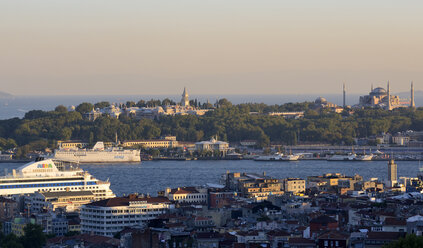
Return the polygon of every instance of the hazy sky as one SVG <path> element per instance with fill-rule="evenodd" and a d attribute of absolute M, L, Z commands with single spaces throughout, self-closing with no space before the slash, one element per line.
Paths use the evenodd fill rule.
<path fill-rule="evenodd" d="M 349 93 L 367 93 L 371 84 L 385 86 L 388 79 L 394 92 L 408 91 L 410 80 L 414 81 L 416 90 L 423 90 L 423 1 L 356 0 L 352 1 L 298 0 L 289 1 L 245 0 L 236 1 L 226 0 L 173 0 L 169 1 L 79 0 L 60 1 L 26 0 L 0 0 L 0 90 L 17 95 L 42 94 L 180 94 L 184 86 L 188 87 L 190 94 L 244 94 L 337 93 L 342 91 L 342 81 L 346 82 Z"/>

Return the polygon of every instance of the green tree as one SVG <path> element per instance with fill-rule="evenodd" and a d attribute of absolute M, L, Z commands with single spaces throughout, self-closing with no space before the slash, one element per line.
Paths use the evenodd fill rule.
<path fill-rule="evenodd" d="M 96 108 L 99 108 L 100 109 L 108 107 L 111 105 L 110 102 L 106 101 L 101 101 L 103 102 L 99 102 L 94 104 L 94 108 L 98 109 Z"/>
<path fill-rule="evenodd" d="M 75 110 L 80 113 L 82 114 L 90 112 L 92 109 L 93 111 L 94 106 L 90 103 L 86 102 L 79 104 L 76 108 Z"/>
<path fill-rule="evenodd" d="M 412 235 L 408 235 L 404 238 L 400 238 L 399 240 L 395 241 L 383 246 L 385 248 L 419 248 L 423 247 L 423 237 L 421 236 L 417 236 L 414 234 L 410 234 Z"/>
<path fill-rule="evenodd" d="M 136 105 L 137 104 L 133 101 L 127 101 L 126 103 L 126 107 L 130 108 L 131 107 L 135 107 Z"/>
<path fill-rule="evenodd" d="M 5 248 L 24 248 L 24 247 L 16 235 L 12 234 L 9 234 L 1 239 L 0 243 L 0 247 Z"/>
<path fill-rule="evenodd" d="M 22 245 L 26 248 L 42 248 L 46 243 L 46 237 L 41 226 L 36 224 L 30 224 L 32 223 L 28 224 L 24 227 L 24 236 L 21 237 L 21 241 Z"/>
<path fill-rule="evenodd" d="M 67 108 L 63 105 L 58 105 L 55 109 L 55 111 L 60 113 L 64 113 L 68 112 Z"/>

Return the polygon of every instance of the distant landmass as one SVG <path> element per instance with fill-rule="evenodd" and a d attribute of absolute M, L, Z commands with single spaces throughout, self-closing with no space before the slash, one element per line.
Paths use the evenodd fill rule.
<path fill-rule="evenodd" d="M 14 96 L 8 93 L 0 91 L 0 99 L 10 99 L 14 97 Z"/>
<path fill-rule="evenodd" d="M 77 105 L 83 102 L 89 102 L 94 103 L 102 101 L 108 101 L 112 103 L 126 103 L 126 101 L 134 101 L 156 99 L 163 99 L 168 98 L 177 102 L 181 99 L 181 95 L 107 95 L 103 95 L 55 96 L 14 96 L 0 91 L 0 120 L 16 117 L 22 118 L 29 110 L 52 110 L 59 105 L 63 105 L 67 107 L 73 105 Z M 247 103 L 264 103 L 269 105 L 276 104 L 282 104 L 290 102 L 296 102 L 313 101 L 319 97 L 324 97 L 330 102 L 340 105 L 342 104 L 342 94 L 295 94 L 263 95 L 258 94 L 250 95 L 224 95 L 191 95 L 189 99 L 196 99 L 202 103 L 208 102 L 213 103 L 219 99 L 226 98 L 234 104 Z M 364 94 L 351 93 L 350 95 L 347 91 L 346 100 L 346 105 L 356 105 L 359 101 L 359 97 Z M 415 103 L 417 107 L 423 106 L 423 91 L 415 91 Z M 410 92 L 399 92 L 392 95 L 398 95 L 402 98 L 410 98 Z"/>

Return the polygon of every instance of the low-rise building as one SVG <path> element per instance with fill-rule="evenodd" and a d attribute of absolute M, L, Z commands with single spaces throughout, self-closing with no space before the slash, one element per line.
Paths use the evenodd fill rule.
<path fill-rule="evenodd" d="M 197 204 L 207 205 L 208 201 L 208 192 L 207 188 L 197 187 L 180 187 L 178 188 L 173 188 L 175 189 L 168 188 L 167 187 L 163 195 L 167 198 L 172 201 L 180 203 Z"/>
<path fill-rule="evenodd" d="M 87 147 L 89 144 L 89 143 L 84 141 L 78 140 L 70 140 L 64 141 L 60 140 L 58 141 L 57 142 L 57 146 L 60 148 L 66 149 L 66 148 L 70 149 L 83 148 Z"/>
<path fill-rule="evenodd" d="M 27 224 L 31 223 L 32 224 L 36 224 L 35 219 L 31 218 L 14 218 L 12 222 L 11 223 L 11 232 L 17 236 L 19 237 L 24 235 L 24 229 Z"/>
<path fill-rule="evenodd" d="M 227 188 L 240 192 L 241 196 L 248 198 L 253 198 L 257 201 L 267 200 L 269 195 L 282 195 L 281 184 L 278 179 L 273 178 L 265 175 L 265 173 L 262 175 L 251 173 L 226 173 L 226 184 Z"/>
<path fill-rule="evenodd" d="M 133 147 L 137 146 L 142 147 L 145 149 L 165 148 L 168 149 L 172 148 L 176 148 L 178 145 L 178 141 L 171 139 L 155 139 L 151 140 L 131 140 L 122 142 L 122 146 L 125 147 Z"/>
<path fill-rule="evenodd" d="M 81 232 L 111 237 L 116 233 L 121 231 L 126 227 L 144 225 L 147 221 L 151 220 L 173 208 L 173 204 L 166 197 L 140 197 L 134 194 L 132 194 L 126 197 L 117 197 L 99 201 L 84 205 L 81 208 L 81 212 L 80 216 L 81 222 Z"/>
<path fill-rule="evenodd" d="M 82 205 L 87 204 L 95 200 L 95 195 L 90 191 L 66 191 L 50 192 L 36 192 L 28 197 L 28 203 L 30 203 L 31 208 L 31 212 L 39 212 L 45 209 L 53 210 L 54 211 L 59 208 L 64 210 L 67 212 L 71 212 L 78 211 Z"/>
<path fill-rule="evenodd" d="M 18 203 L 15 201 L 11 199 L 3 197 L 0 196 L 0 220 L 10 219 L 14 217 L 18 212 Z"/>
<path fill-rule="evenodd" d="M 282 180 L 283 186 L 283 190 L 285 193 L 288 192 L 295 194 L 300 193 L 305 191 L 305 181 L 304 179 L 296 178 L 287 178 Z"/>
<path fill-rule="evenodd" d="M 200 153 L 205 152 L 210 152 L 208 151 L 214 152 L 218 152 L 220 156 L 226 156 L 230 148 L 229 147 L 229 143 L 222 141 L 218 141 L 217 139 L 213 138 L 209 141 L 203 141 L 195 143 L 195 150 Z"/>

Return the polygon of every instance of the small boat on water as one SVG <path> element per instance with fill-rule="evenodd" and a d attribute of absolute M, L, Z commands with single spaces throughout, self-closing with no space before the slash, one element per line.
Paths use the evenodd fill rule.
<path fill-rule="evenodd" d="M 368 154 L 370 155 L 363 154 L 365 155 L 357 155 L 354 159 L 354 161 L 370 161 L 372 160 L 374 156 L 373 154 Z"/>

